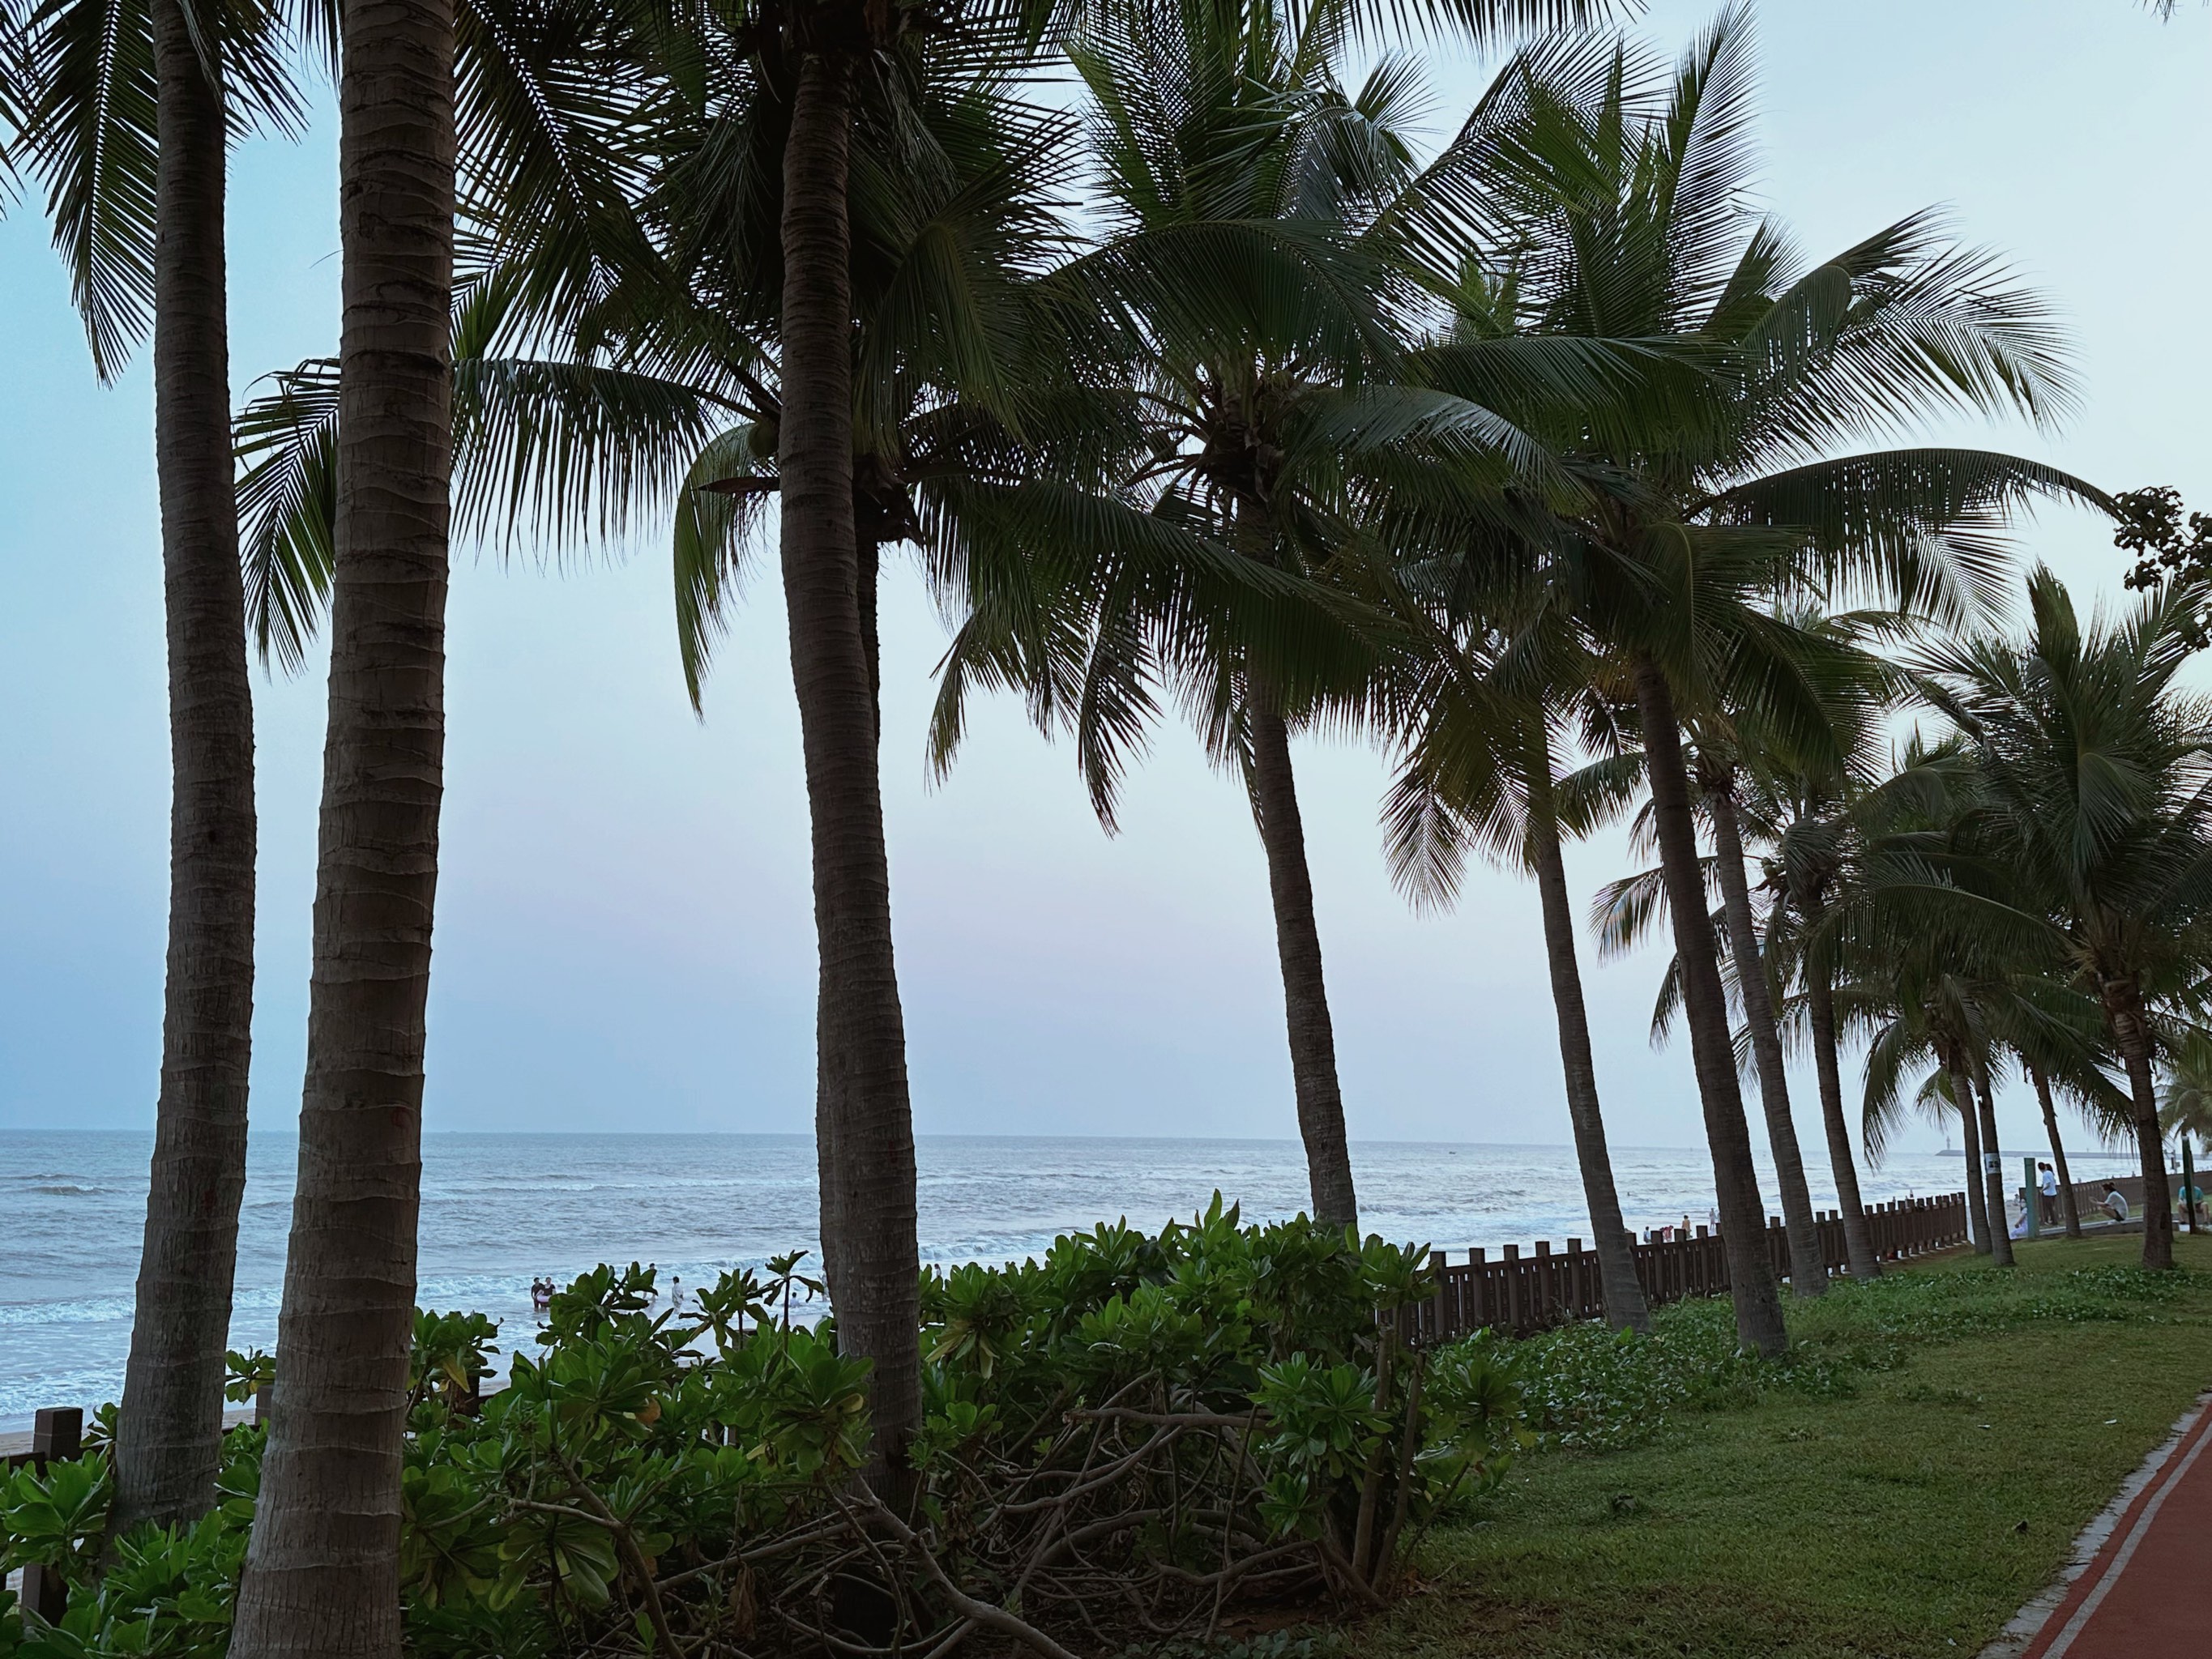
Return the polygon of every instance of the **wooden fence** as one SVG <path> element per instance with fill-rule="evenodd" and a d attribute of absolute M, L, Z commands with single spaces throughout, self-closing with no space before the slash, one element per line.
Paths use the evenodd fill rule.
<path fill-rule="evenodd" d="M 80 1456 L 82 1449 L 82 1411 L 76 1407 L 49 1407 L 37 1410 L 30 1449 L 3 1460 L 6 1472 L 25 1464 L 42 1468 L 49 1462 L 69 1462 Z M 58 1573 L 50 1567 L 33 1564 L 24 1566 L 19 1600 L 21 1606 L 52 1622 L 58 1622 L 66 1607 L 66 1583 Z"/>
<path fill-rule="evenodd" d="M 1448 1340 L 1487 1327 L 1516 1336 L 1605 1314 L 1598 1258 L 1577 1238 L 1569 1238 L 1565 1253 L 1555 1253 L 1548 1241 L 1537 1242 L 1532 1255 L 1510 1244 L 1494 1260 L 1476 1248 L 1464 1264 L 1451 1264 L 1441 1250 L 1431 1256 L 1437 1288 L 1432 1299 L 1408 1310 L 1403 1334 L 1420 1341 Z M 1869 1206 L 1866 1212 L 1874 1249 L 1883 1260 L 1905 1260 L 1967 1243 L 1966 1195 L 1962 1192 L 1938 1197 L 1901 1200 Z M 1632 1246 L 1639 1281 L 1653 1304 L 1727 1291 L 1729 1275 L 1722 1240 L 1700 1226 L 1692 1237 Z M 1824 1258 L 1832 1271 L 1849 1266 L 1839 1213 L 1823 1212 L 1818 1224 Z M 1788 1275 L 1790 1265 L 1786 1236 L 1778 1218 L 1771 1218 L 1765 1237 L 1777 1278 Z"/>

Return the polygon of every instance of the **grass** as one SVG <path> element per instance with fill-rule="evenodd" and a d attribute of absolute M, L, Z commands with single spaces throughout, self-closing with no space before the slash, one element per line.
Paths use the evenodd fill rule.
<path fill-rule="evenodd" d="M 1357 1632 L 1356 1651 L 1391 1659 L 1512 1654 L 1517 1659 L 1624 1659 L 1658 1655 L 1778 1659 L 1973 1655 L 2059 1570 L 2071 1540 L 2212 1379 L 2212 1237 L 2179 1240 L 2186 1273 L 2152 1279 L 2131 1269 L 2139 1239 L 2028 1244 L 2009 1275 L 1956 1258 L 1790 1308 L 1794 1359 L 1778 1367 L 1734 1357 L 1724 1302 L 1664 1310 L 1656 1341 L 1617 1346 L 1584 1333 L 1528 1343 L 1547 1439 L 1458 1525 L 1440 1528 L 1423 1551 L 1421 1589 Z M 1570 1378 L 1547 1395 L 1546 1374 Z"/>

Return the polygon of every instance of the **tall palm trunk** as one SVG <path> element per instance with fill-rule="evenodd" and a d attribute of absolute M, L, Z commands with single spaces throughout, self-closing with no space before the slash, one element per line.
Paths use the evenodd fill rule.
<path fill-rule="evenodd" d="M 1529 849 L 1539 890 L 1568 1107 L 1599 1264 L 1607 1321 L 1612 1327 L 1650 1333 L 1652 1322 L 1619 1200 L 1598 1095 L 1588 1020 L 1574 939 L 1574 920 L 1565 876 L 1554 805 L 1550 754 L 1540 717 L 1533 726 L 1528 780 Z"/>
<path fill-rule="evenodd" d="M 1255 686 L 1248 700 L 1252 739 L 1255 816 L 1267 856 L 1282 979 L 1297 1116 L 1306 1155 L 1315 1219 L 1340 1227 L 1357 1224 L 1357 1206 L 1310 872 L 1285 720 L 1265 687 Z"/>
<path fill-rule="evenodd" d="M 1880 1276 L 1881 1268 L 1872 1243 L 1856 1169 L 1855 1156 L 1844 1107 L 1832 989 L 1827 963 L 1809 956 L 1804 969 L 1808 1008 L 1824 1127 L 1838 1190 L 1850 1272 L 1856 1279 L 1865 1280 Z"/>
<path fill-rule="evenodd" d="M 1978 1103 L 1983 1147 L 1984 1201 L 1990 1230 L 1991 1254 L 1996 1265 L 2011 1266 L 2015 1263 L 2008 1218 L 2001 1145 L 1995 1112 L 1993 1092 L 1985 1066 L 1977 1068 L 1975 1097 Z"/>
<path fill-rule="evenodd" d="M 401 1644 L 398 1572 L 403 1438 L 416 1279 L 424 1040 L 441 799 L 451 432 L 450 313 L 455 189 L 453 0 L 344 0 L 341 15 L 340 197 L 343 312 L 330 683 L 300 1162 L 279 1334 L 271 1428 L 229 1650 L 234 1657 L 397 1656 Z"/>
<path fill-rule="evenodd" d="M 2077 1198 L 2073 1185 L 2049 1080 L 2039 1066 L 2031 1065 L 2027 1068 L 2036 1091 L 2051 1152 L 2067 1237 L 2078 1240 L 2082 1235 Z"/>
<path fill-rule="evenodd" d="M 143 1521 L 189 1522 L 212 1507 L 221 1449 L 222 1395 L 246 1152 L 252 990 L 256 830 L 252 717 L 230 437 L 224 227 L 226 145 L 222 96 L 195 45 L 182 0 L 152 0 L 158 135 L 155 280 L 155 433 L 164 556 L 173 778 L 170 911 L 162 1059 L 155 1147 L 131 1352 L 115 1443 L 114 1529 Z"/>
<path fill-rule="evenodd" d="M 2172 1196 L 2166 1167 L 2164 1145 L 2149 1059 L 2149 1043 L 2138 986 L 2131 977 L 2105 980 L 2100 988 L 2107 1026 L 2122 1056 L 2128 1077 L 2142 1178 L 2144 1240 L 2142 1261 L 2146 1268 L 2164 1270 L 2174 1267 Z"/>
<path fill-rule="evenodd" d="M 1717 1196 L 1740 1340 L 1765 1356 L 1777 1356 L 1787 1347 L 1787 1336 L 1765 1237 L 1765 1218 L 1738 1081 L 1728 1015 L 1705 898 L 1678 723 L 1670 690 L 1656 663 L 1643 658 L 1635 665 L 1635 684 L 1656 826 L 1683 986 L 1684 1007 L 1715 1176 Z"/>
<path fill-rule="evenodd" d="M 902 1492 L 906 1444 L 921 1422 L 919 1267 L 914 1146 L 902 1020 L 894 959 L 871 665 L 863 628 L 854 485 L 848 169 L 852 116 L 849 66 L 840 54 L 810 50 L 802 59 L 784 157 L 782 368 L 783 405 L 779 451 L 782 567 L 808 793 L 818 952 L 817 1130 L 824 1264 L 843 1352 L 872 1361 L 871 1403 L 876 1433 L 869 1473 L 880 1487 Z"/>
<path fill-rule="evenodd" d="M 1966 1168 L 1965 1182 L 1971 1244 L 1976 1254 L 1992 1254 L 1991 1231 L 1986 1205 L 1986 1188 L 1982 1176 L 1981 1137 L 1974 1091 L 1961 1054 L 1947 1046 L 1940 1055 L 1950 1076 L 1954 1103 L 1959 1111 L 1962 1127 L 1963 1154 Z"/>
<path fill-rule="evenodd" d="M 1826 1268 L 1790 1103 L 1784 1060 L 1749 896 L 1743 847 L 1731 788 L 1724 778 L 1706 792 L 1706 802 L 1713 822 L 1725 921 L 1755 1058 L 1771 1150 L 1776 1166 L 1790 1257 L 1792 1289 L 1798 1296 L 1819 1296 L 1826 1290 Z"/>

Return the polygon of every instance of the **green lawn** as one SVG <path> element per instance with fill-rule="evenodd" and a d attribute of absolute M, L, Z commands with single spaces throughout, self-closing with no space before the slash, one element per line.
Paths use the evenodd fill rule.
<path fill-rule="evenodd" d="M 1527 1457 L 1462 1525 L 1433 1534 L 1420 1562 L 1423 1588 L 1352 1637 L 1360 1655 L 1414 1656 L 1755 1656 L 1761 1659 L 1974 1654 L 2057 1572 L 2075 1535 L 2212 1379 L 2212 1238 L 2183 1240 L 2184 1282 L 2150 1287 L 2116 1268 L 2136 1260 L 2139 1239 L 2030 1244 L 2009 1279 L 1965 1257 L 1899 1275 L 1916 1282 L 1845 1292 L 1790 1310 L 1804 1364 L 1769 1386 L 1734 1385 L 1672 1411 L 1656 1437 L 1619 1452 L 1546 1451 Z M 1718 1309 L 1668 1310 L 1665 1316 L 1713 1323 Z"/>

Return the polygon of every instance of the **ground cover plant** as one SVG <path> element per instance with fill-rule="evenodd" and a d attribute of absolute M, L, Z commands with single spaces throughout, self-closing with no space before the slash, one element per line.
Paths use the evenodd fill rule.
<path fill-rule="evenodd" d="M 2056 1573 L 2074 1536 L 2212 1379 L 2212 1239 L 2180 1237 L 2180 1274 L 2143 1272 L 2133 1237 L 2022 1244 L 2017 1268 L 2000 1271 L 1966 1255 L 1790 1306 L 1790 1358 L 1765 1362 L 1735 1351 L 1725 1304 L 1687 1303 L 1659 1311 L 1649 1341 L 1580 1326 L 1512 1346 L 1539 1445 L 1492 1491 L 1439 1525 L 1419 1560 L 1419 1591 L 1359 1628 L 1353 1644 L 1381 1659 L 1498 1655 L 1583 1659 L 1687 1654 L 1781 1659 L 1973 1654 Z"/>
<path fill-rule="evenodd" d="M 903 1492 L 868 1484 L 867 1364 L 841 1352 L 833 1320 L 811 1328 L 789 1316 L 795 1257 L 772 1280 L 727 1274 L 683 1315 L 652 1311 L 652 1270 L 598 1268 L 555 1296 L 545 1330 L 519 1340 L 477 1314 L 417 1314 L 399 1547 L 408 1648 L 421 1655 L 879 1651 L 949 1652 L 973 1636 L 1054 1655 L 1211 1635 L 1247 1605 L 1379 1605 L 1414 1540 L 1443 1509 L 1493 1484 L 1524 1442 L 1516 1389 L 1496 1344 L 1474 1342 L 1431 1356 L 1402 1345 L 1388 1311 L 1424 1294 L 1423 1252 L 1303 1221 L 1252 1228 L 1218 1201 L 1207 1213 L 1152 1236 L 1118 1224 L 1060 1240 L 1041 1261 L 929 1274 L 923 1283 L 926 1421 L 908 1449 Z M 61 1568 L 72 1595 L 58 1627 L 15 1609 L 0 1613 L 0 1656 L 67 1659 L 90 1653 L 222 1654 L 258 1492 L 265 1431 L 246 1427 L 226 1437 L 219 1507 L 196 1525 L 105 1534 L 112 1486 L 104 1431 L 82 1461 L 16 1473 L 0 1493 L 0 1547 L 9 1564 Z M 513 1349 L 507 1388 L 480 1394 L 502 1340 Z M 236 1357 L 240 1394 L 267 1374 L 258 1356 Z"/>

